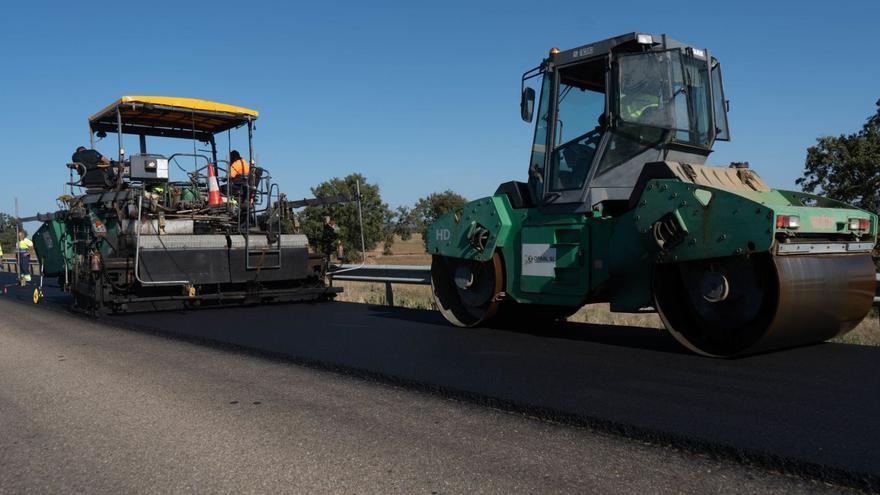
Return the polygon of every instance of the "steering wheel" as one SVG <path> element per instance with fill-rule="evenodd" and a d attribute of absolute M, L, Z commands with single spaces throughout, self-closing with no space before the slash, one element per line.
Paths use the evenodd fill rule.
<path fill-rule="evenodd" d="M 577 143 L 584 145 L 597 145 L 602 135 L 603 128 L 600 125 L 591 130 L 574 138 L 556 147 L 557 150 L 562 149 L 572 144 Z"/>

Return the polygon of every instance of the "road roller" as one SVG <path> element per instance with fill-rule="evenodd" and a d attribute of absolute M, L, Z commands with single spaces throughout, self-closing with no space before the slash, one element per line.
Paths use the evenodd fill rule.
<path fill-rule="evenodd" d="M 225 305 L 329 299 L 342 290 L 325 283 L 328 261 L 324 255 L 310 251 L 307 236 L 282 231 L 282 222 L 294 207 L 319 202 L 320 198 L 299 203 L 287 201 L 268 169 L 255 161 L 253 135 L 259 112 L 248 108 L 200 99 L 162 96 L 123 96 L 89 118 L 89 147 L 78 146 L 67 165 L 69 180 L 67 193 L 58 198 L 60 210 L 20 220 L 44 222 L 32 237 L 44 277 L 58 277 L 60 287 L 72 295 L 74 308 L 90 314 L 117 313 Z M 110 134 L 115 134 L 113 159 L 103 156 L 95 147 Z M 138 150 L 127 154 L 128 144 Z M 238 142 L 243 152 L 233 149 Z"/>
<path fill-rule="evenodd" d="M 434 302 L 452 325 L 466 327 L 523 322 L 533 326 L 561 321 L 587 303 L 609 303 L 612 312 L 658 312 L 668 331 L 687 349 L 706 356 L 731 357 L 824 341 L 849 331 L 870 312 L 876 281 L 871 252 L 877 240 L 878 216 L 822 196 L 771 188 L 746 161 L 715 167 L 705 164 L 715 142 L 731 139 L 720 63 L 707 49 L 689 46 L 664 35 L 631 33 L 567 50 L 552 49 L 539 66 L 522 74 L 520 110 L 523 121 L 535 123 L 526 182 L 501 183 L 493 196 L 470 202 L 445 214 L 427 229 Z"/>

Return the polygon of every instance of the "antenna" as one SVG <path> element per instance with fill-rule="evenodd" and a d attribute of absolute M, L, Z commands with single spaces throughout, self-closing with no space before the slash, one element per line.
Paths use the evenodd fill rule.
<path fill-rule="evenodd" d="M 16 270 L 17 276 L 20 280 L 22 276 L 21 271 L 21 263 L 19 245 L 20 240 L 19 235 L 21 227 L 19 217 L 19 204 L 18 199 L 16 196 L 14 199 L 15 229 L 14 249 L 16 258 Z"/>

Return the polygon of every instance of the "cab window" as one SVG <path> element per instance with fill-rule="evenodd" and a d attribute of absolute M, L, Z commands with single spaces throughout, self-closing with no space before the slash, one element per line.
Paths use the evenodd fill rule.
<path fill-rule="evenodd" d="M 727 115 L 727 105 L 724 94 L 722 80 L 721 67 L 717 60 L 713 59 L 711 75 L 712 79 L 712 85 L 714 112 L 716 131 L 716 139 L 725 141 L 730 139 Z"/>
<path fill-rule="evenodd" d="M 582 188 L 592 164 L 604 126 L 603 117 L 605 113 L 605 61 L 601 60 L 593 63 L 576 66 L 568 70 L 562 70 L 559 74 L 560 79 L 557 93 L 557 115 L 554 142 L 555 146 L 551 158 L 549 181 L 551 191 L 573 190 Z"/>

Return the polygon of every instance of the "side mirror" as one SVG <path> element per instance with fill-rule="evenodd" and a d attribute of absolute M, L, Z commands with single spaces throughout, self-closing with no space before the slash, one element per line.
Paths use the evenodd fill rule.
<path fill-rule="evenodd" d="M 531 123 L 533 116 L 535 97 L 535 90 L 530 87 L 525 87 L 522 93 L 520 106 L 521 108 L 521 117 L 523 121 Z"/>

